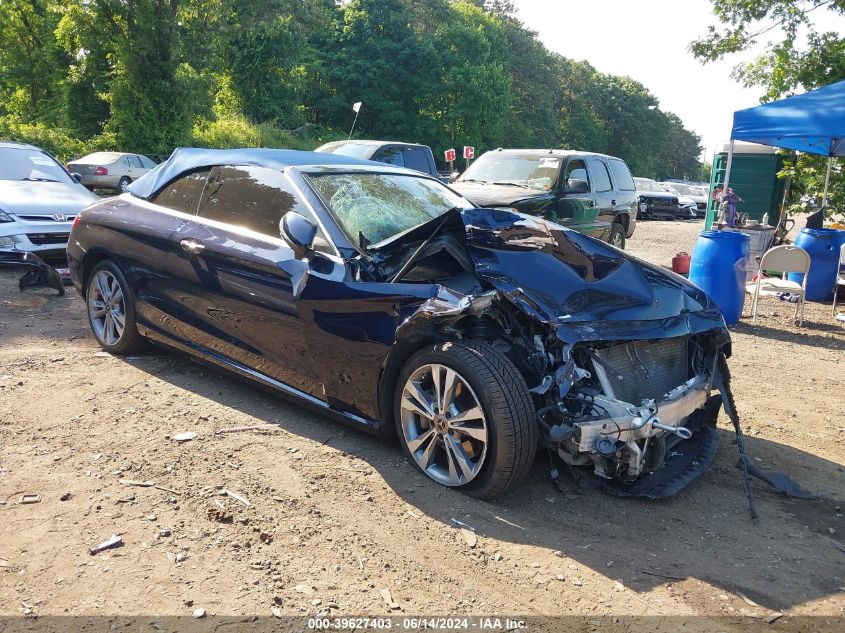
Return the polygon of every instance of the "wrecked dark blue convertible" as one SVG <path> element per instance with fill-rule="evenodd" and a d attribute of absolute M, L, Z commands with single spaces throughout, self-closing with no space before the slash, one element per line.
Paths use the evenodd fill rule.
<path fill-rule="evenodd" d="M 705 294 L 682 278 L 641 261 L 602 242 L 542 220 L 510 211 L 478 208 L 436 180 L 416 172 L 340 156 L 277 150 L 179 150 L 120 196 L 96 202 L 76 217 L 67 251 L 72 278 L 86 302 L 91 329 L 102 348 L 116 354 L 135 352 L 148 341 L 183 352 L 380 435 L 396 434 L 411 462 L 435 482 L 490 499 L 518 481 L 529 471 L 538 447 L 584 478 L 618 494 L 657 497 L 673 494 L 706 469 L 716 450 L 715 420 L 720 400 L 710 394 L 724 378 L 731 343 L 720 312 Z"/>

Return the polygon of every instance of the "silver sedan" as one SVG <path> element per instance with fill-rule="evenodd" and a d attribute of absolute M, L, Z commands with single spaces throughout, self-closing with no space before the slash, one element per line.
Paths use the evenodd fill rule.
<path fill-rule="evenodd" d="M 137 154 L 117 152 L 95 152 L 67 164 L 67 169 L 74 174 L 79 174 L 81 183 L 90 189 L 110 189 L 123 193 L 130 183 L 145 174 L 155 166 L 154 162 L 146 156 Z"/>

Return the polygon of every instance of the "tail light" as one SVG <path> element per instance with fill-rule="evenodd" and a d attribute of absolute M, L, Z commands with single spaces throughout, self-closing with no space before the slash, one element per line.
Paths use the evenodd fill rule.
<path fill-rule="evenodd" d="M 108 169 L 102 166 L 98 166 L 94 171 L 94 175 L 99 176 L 103 176 L 108 175 Z"/>
<path fill-rule="evenodd" d="M 79 223 L 81 219 L 81 212 L 75 216 L 75 217 L 72 223 L 72 228 L 76 227 Z"/>

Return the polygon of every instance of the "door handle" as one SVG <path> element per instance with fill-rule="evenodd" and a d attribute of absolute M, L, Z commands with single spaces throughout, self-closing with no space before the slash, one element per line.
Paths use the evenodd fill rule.
<path fill-rule="evenodd" d="M 206 248 L 203 244 L 194 240 L 184 239 L 180 241 L 180 247 L 184 250 L 190 253 L 196 254 L 201 252 Z"/>

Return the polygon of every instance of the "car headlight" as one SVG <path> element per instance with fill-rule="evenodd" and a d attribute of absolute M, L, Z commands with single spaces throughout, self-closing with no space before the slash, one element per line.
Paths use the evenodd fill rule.
<path fill-rule="evenodd" d="M 645 212 L 646 211 L 648 206 L 647 203 L 643 202 L 640 202 L 639 206 L 639 210 L 643 212 Z"/>
<path fill-rule="evenodd" d="M 0 247 L 13 246 L 14 246 L 15 242 L 13 238 L 11 237 L 0 237 Z"/>
<path fill-rule="evenodd" d="M 11 215 L 7 213 L 0 210 L 0 223 L 7 223 L 14 222 L 15 220 Z"/>

